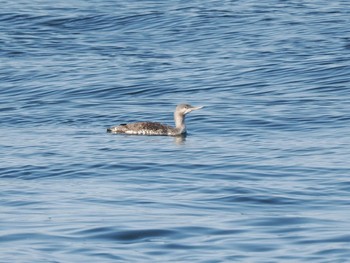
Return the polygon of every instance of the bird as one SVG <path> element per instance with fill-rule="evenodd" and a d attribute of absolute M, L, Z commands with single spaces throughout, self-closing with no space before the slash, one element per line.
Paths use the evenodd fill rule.
<path fill-rule="evenodd" d="M 120 125 L 107 128 L 107 132 L 112 133 L 120 134 L 141 135 L 148 135 L 171 136 L 181 136 L 187 133 L 185 121 L 185 115 L 193 111 L 203 108 L 203 106 L 195 107 L 188 104 L 178 104 L 174 113 L 175 127 L 164 124 L 157 122 L 137 122 L 125 124 L 120 124 Z"/>

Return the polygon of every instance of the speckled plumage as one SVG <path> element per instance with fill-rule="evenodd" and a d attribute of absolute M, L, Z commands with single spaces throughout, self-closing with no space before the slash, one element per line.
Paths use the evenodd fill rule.
<path fill-rule="evenodd" d="M 175 129 L 173 127 L 157 122 L 138 122 L 134 123 L 124 124 L 110 128 L 108 131 L 114 133 L 121 133 L 139 135 L 171 135 L 176 133 Z"/>

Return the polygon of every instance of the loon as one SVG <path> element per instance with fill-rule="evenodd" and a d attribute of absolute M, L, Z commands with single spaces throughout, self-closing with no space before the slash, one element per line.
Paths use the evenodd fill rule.
<path fill-rule="evenodd" d="M 176 136 L 185 135 L 186 133 L 185 115 L 195 110 L 203 108 L 203 106 L 197 107 L 192 106 L 188 104 L 179 104 L 176 108 L 174 113 L 175 127 L 174 127 L 157 122 L 138 122 L 126 124 L 121 124 L 107 129 L 107 132 L 112 133 L 124 134 L 141 135 L 155 135 L 172 136 Z"/>

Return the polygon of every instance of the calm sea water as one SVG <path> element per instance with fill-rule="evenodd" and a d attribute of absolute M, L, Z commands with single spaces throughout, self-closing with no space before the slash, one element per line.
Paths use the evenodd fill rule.
<path fill-rule="evenodd" d="M 292 1 L 274 0 L 262 1 L 163 1 L 57 0 L 12 1 L 1 0 L 0 16 L 0 262 L 348 262 L 350 254 L 350 5 L 347 1 Z M 152 120 L 172 124 L 172 113 L 176 105 L 183 102 L 206 107 L 189 115 L 187 119 L 189 134 L 184 140 L 167 137 L 129 136 L 106 134 L 106 128 L 119 123 L 144 120 Z"/>

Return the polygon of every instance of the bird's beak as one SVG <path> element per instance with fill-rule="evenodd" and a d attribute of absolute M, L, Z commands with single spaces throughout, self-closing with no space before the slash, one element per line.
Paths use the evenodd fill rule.
<path fill-rule="evenodd" d="M 205 106 L 200 106 L 196 107 L 192 107 L 191 110 L 193 111 L 194 110 L 198 110 L 203 108 Z"/>

